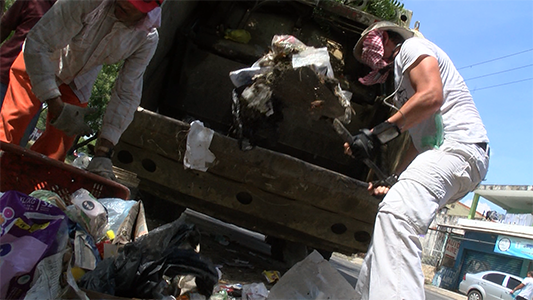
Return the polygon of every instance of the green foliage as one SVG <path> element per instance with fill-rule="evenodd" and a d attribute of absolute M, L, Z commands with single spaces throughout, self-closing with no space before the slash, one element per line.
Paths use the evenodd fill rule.
<path fill-rule="evenodd" d="M 15 1 L 16 0 L 6 0 L 5 2 L 5 6 L 4 11 L 7 11 L 12 5 Z"/>
<path fill-rule="evenodd" d="M 93 131 L 93 132 L 97 132 L 100 130 L 104 113 L 111 96 L 111 92 L 116 78 L 121 67 L 123 63 L 121 62 L 116 64 L 110 65 L 103 65 L 102 71 L 100 72 L 92 89 L 91 97 L 89 102 L 89 106 L 98 108 L 98 113 L 91 115 L 86 117 L 86 120 Z"/>
<path fill-rule="evenodd" d="M 95 82 L 89 102 L 89 106 L 98 108 L 98 112 L 92 115 L 86 116 L 86 120 L 89 125 L 95 134 L 100 131 L 101 126 L 104 113 L 111 96 L 111 91 L 114 85 L 115 80 L 121 67 L 123 62 L 111 65 L 104 65 Z M 44 130 L 46 126 L 47 111 L 45 106 L 40 116 L 36 127 L 42 130 Z M 91 137 L 81 137 L 76 144 L 82 143 Z M 79 150 L 87 153 L 86 145 Z M 74 148 L 76 148 L 75 144 Z"/>
<path fill-rule="evenodd" d="M 405 5 L 398 0 L 368 0 L 365 6 L 361 8 L 363 10 L 381 19 L 389 21 L 395 21 L 398 15 L 397 12 L 402 12 Z M 360 6 L 365 2 L 362 0 L 358 0 L 360 1 L 354 1 L 350 3 L 353 5 Z"/>
<path fill-rule="evenodd" d="M 395 0 L 370 0 L 368 6 L 368 12 L 384 20 L 393 21 L 397 16 L 397 10 L 402 10 L 404 5 Z"/>

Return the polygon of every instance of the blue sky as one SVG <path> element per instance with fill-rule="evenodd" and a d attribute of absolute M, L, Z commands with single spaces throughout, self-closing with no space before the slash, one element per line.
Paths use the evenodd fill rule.
<path fill-rule="evenodd" d="M 460 1 L 448 0 L 403 0 L 405 7 L 413 12 L 411 28 L 416 21 L 420 21 L 420 31 L 429 40 L 435 43 L 449 55 L 470 88 L 476 104 L 488 132 L 492 154 L 488 174 L 483 184 L 514 185 L 533 185 L 533 1 L 529 0 L 512 1 L 506 0 L 489 1 L 467 0 Z M 477 210 L 481 212 L 489 208 L 501 212 L 505 211 L 482 198 Z M 472 192 L 461 201 L 469 206 L 473 196 Z M 509 84 L 521 80 L 525 81 Z"/>

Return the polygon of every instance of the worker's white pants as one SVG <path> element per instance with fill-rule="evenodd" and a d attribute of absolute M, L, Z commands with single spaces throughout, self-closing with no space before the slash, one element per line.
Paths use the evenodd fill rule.
<path fill-rule="evenodd" d="M 409 300 L 425 299 L 424 288 L 424 277 L 421 265 L 422 248 L 419 239 L 419 235 L 425 234 L 438 209 L 449 203 L 459 200 L 475 188 L 486 175 L 489 159 L 488 154 L 476 145 L 453 142 L 445 142 L 440 148 L 420 153 L 401 175 L 398 182 L 390 190 L 380 204 L 375 223 L 372 241 L 361 269 L 356 287 L 357 299 L 370 300 L 402 299 Z"/>

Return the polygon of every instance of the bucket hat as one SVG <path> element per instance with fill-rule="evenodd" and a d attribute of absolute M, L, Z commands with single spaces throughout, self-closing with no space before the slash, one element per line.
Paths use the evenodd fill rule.
<path fill-rule="evenodd" d="M 163 0 L 127 0 L 140 11 L 143 13 L 147 13 L 151 11 L 157 7 L 161 7 Z"/>
<path fill-rule="evenodd" d="M 388 21 L 381 21 L 375 23 L 371 25 L 362 32 L 361 36 L 356 44 L 353 49 L 353 54 L 358 61 L 363 62 L 361 59 L 362 50 L 363 46 L 363 42 L 366 37 L 370 31 L 377 29 L 384 31 L 393 31 L 401 35 L 405 40 L 414 36 L 414 32 L 407 28 L 398 25 L 392 22 Z"/>

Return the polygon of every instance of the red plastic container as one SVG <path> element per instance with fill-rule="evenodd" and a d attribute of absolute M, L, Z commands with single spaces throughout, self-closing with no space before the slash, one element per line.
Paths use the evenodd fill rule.
<path fill-rule="evenodd" d="M 70 195 L 78 189 L 83 188 L 87 190 L 96 198 L 120 198 L 128 201 L 130 194 L 130 190 L 125 186 L 116 182 L 64 163 L 54 159 L 49 158 L 39 153 L 21 147 L 17 145 L 5 143 L 0 141 L 0 191 L 16 190 L 26 194 L 29 194 L 35 190 L 41 189 L 50 190 L 58 194 L 66 203 L 71 203 L 71 199 Z"/>

